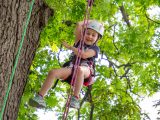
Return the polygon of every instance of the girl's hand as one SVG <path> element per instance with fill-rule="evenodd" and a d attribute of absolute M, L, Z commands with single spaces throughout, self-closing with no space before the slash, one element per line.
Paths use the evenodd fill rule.
<path fill-rule="evenodd" d="M 63 40 L 62 45 L 68 49 L 71 49 L 71 47 L 67 42 L 64 41 Z"/>

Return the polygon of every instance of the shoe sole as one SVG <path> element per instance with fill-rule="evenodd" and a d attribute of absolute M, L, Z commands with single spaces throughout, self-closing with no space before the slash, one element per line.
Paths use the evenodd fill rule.
<path fill-rule="evenodd" d="M 32 99 L 29 99 L 29 105 L 33 107 L 40 108 L 45 108 L 45 106 L 41 105 L 37 102 Z"/>
<path fill-rule="evenodd" d="M 77 109 L 81 109 L 76 107 L 70 106 L 70 108 L 73 108 L 79 110 Z"/>
<path fill-rule="evenodd" d="M 79 107 L 77 107 L 70 105 L 70 108 L 79 109 L 81 108 Z"/>

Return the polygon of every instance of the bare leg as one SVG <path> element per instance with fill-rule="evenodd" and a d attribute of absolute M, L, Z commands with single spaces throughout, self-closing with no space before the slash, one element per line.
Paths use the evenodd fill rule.
<path fill-rule="evenodd" d="M 53 85 L 54 82 L 52 82 L 56 79 L 64 79 L 68 77 L 71 73 L 71 68 L 59 68 L 61 69 L 56 69 L 52 70 L 49 72 L 47 77 L 39 92 L 40 95 L 45 96 L 50 89 Z"/>
<path fill-rule="evenodd" d="M 75 85 L 74 96 L 77 96 L 78 97 L 80 92 L 83 85 L 84 79 L 88 77 L 90 75 L 90 71 L 88 67 L 80 66 L 79 68 L 78 66 L 78 70 L 77 79 Z"/>

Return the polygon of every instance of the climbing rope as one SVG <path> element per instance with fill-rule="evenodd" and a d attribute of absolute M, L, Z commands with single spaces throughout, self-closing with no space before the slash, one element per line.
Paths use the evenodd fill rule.
<path fill-rule="evenodd" d="M 29 10 L 27 17 L 26 23 L 24 27 L 22 36 L 18 50 L 15 60 L 14 66 L 12 70 L 12 73 L 10 77 L 8 88 L 6 94 L 4 98 L 4 100 L 1 112 L 0 113 L 0 120 L 2 120 L 2 119 L 6 105 L 8 99 L 9 93 L 11 89 L 12 83 L 15 73 L 18 62 L 20 55 L 22 47 L 24 40 L 24 38 L 26 34 L 27 29 L 30 19 L 34 3 L 35 0 L 32 0 Z"/>
<path fill-rule="evenodd" d="M 81 34 L 82 38 L 80 41 L 80 45 L 78 47 L 78 54 L 76 58 L 76 61 L 75 61 L 73 74 L 71 82 L 70 90 L 67 100 L 64 113 L 63 116 L 63 120 L 66 120 L 67 118 L 70 104 L 72 92 L 74 92 L 75 88 L 75 85 L 77 77 L 77 69 L 80 64 L 81 59 L 82 58 L 78 56 L 81 56 L 81 50 L 84 44 L 84 36 L 86 32 L 86 30 L 84 33 L 84 28 L 86 28 L 87 27 L 90 14 L 91 9 L 93 2 L 93 0 L 88 0 L 88 2 L 85 15 L 84 21 L 83 25 L 87 26 L 85 27 L 84 26 Z M 73 84 L 73 89 L 72 87 Z"/>

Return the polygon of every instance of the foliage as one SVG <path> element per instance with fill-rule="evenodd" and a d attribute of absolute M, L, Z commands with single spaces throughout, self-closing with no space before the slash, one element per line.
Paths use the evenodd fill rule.
<path fill-rule="evenodd" d="M 160 19 L 155 16 L 151 16 L 148 11 L 151 7 L 160 5 L 158 0 L 107 0 L 100 0 L 102 1 L 95 0 L 92 9 L 90 18 L 105 22 L 105 34 L 102 40 L 98 44 L 101 49 L 101 58 L 97 62 L 96 71 L 96 81 L 93 86 L 92 95 L 93 102 L 95 107 L 93 119 L 108 120 L 140 120 L 141 114 L 142 114 L 141 109 L 138 104 L 143 97 L 147 95 L 151 96 L 152 95 L 159 90 L 160 70 L 160 65 L 159 61 L 160 57 L 160 48 L 159 35 Z M 37 50 L 35 58 L 31 67 L 27 85 L 21 102 L 19 116 L 19 120 L 32 118 L 34 120 L 38 119 L 34 114 L 35 109 L 29 107 L 27 102 L 30 97 L 39 90 L 49 70 L 60 67 L 59 62 L 63 63 L 68 57 L 68 53 L 65 57 L 65 60 L 58 60 L 58 50 L 60 52 L 61 40 L 65 39 L 68 43 L 73 44 L 74 40 L 73 32 L 77 21 L 83 20 L 86 8 L 86 0 L 46 0 L 46 4 L 53 9 L 55 14 L 50 19 L 48 23 L 41 33 L 41 43 L 39 49 Z M 58 114 L 59 119 L 61 119 L 64 110 L 63 109 L 67 95 L 67 90 L 69 86 L 63 83 L 59 82 L 55 90 L 50 90 L 46 99 L 48 109 L 54 108 Z M 89 119 L 90 113 L 90 103 L 85 102 L 81 110 L 81 119 L 84 120 Z M 69 114 L 69 119 L 75 118 L 75 111 L 71 111 Z M 123 15 L 127 15 L 129 19 L 128 20 L 131 26 L 129 26 L 125 20 Z M 125 12 L 120 11 L 120 6 L 124 6 Z M 65 52 L 63 48 L 61 53 Z"/>

